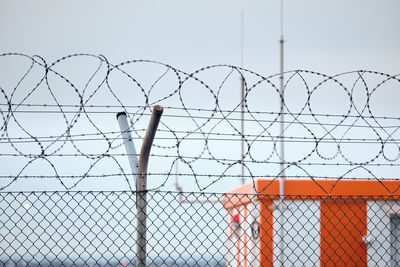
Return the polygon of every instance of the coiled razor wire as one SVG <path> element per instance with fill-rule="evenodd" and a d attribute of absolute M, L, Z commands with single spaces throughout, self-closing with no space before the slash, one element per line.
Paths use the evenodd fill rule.
<path fill-rule="evenodd" d="M 2 167 L 0 175 L 0 191 L 32 179 L 57 180 L 64 190 L 70 190 L 84 184 L 86 180 L 101 182 L 108 178 L 121 178 L 130 190 L 134 190 L 134 174 L 129 168 L 115 114 L 122 111 L 127 113 L 134 142 L 137 147 L 141 145 L 152 107 L 157 104 L 162 105 L 165 109 L 152 151 L 149 173 L 152 189 L 164 189 L 173 185 L 175 177 L 192 184 L 199 191 L 212 190 L 219 184 L 239 180 L 241 165 L 246 169 L 245 178 L 248 183 L 263 178 L 276 179 L 283 175 L 288 178 L 313 179 L 317 184 L 320 179 L 372 179 L 380 181 L 387 179 L 398 180 L 400 151 L 400 114 L 395 101 L 400 97 L 399 75 L 362 70 L 330 75 L 305 70 L 285 71 L 285 86 L 283 95 L 279 89 L 279 75 L 264 76 L 243 68 L 229 65 L 212 65 L 189 73 L 160 62 L 148 60 L 132 60 L 114 64 L 102 55 L 72 54 L 49 63 L 43 57 L 14 53 L 0 54 L 0 69 L 3 74 L 0 80 L 0 115 L 2 122 L 0 128 L 0 159 Z M 245 131 L 240 128 L 242 103 L 244 106 Z M 244 99 L 240 98 L 240 79 L 244 79 Z M 286 156 L 280 155 L 279 144 L 285 142 Z M 244 142 L 246 148 L 243 157 L 240 152 L 240 142 Z M 280 104 L 283 97 L 284 119 L 282 122 Z M 282 133 L 279 127 L 282 123 L 285 127 Z M 278 167 L 284 162 L 284 172 Z"/>

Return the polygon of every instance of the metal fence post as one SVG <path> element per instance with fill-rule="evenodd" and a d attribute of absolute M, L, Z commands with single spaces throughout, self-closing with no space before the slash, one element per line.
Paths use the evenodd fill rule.
<path fill-rule="evenodd" d="M 150 120 L 142 146 L 140 154 L 138 167 L 137 186 L 136 184 L 137 192 L 137 250 L 136 267 L 146 267 L 146 233 L 147 229 L 146 225 L 147 211 L 146 209 L 147 205 L 147 169 L 150 152 L 151 148 L 157 129 L 163 110 L 163 106 L 156 105 L 153 109 L 152 115 Z"/>

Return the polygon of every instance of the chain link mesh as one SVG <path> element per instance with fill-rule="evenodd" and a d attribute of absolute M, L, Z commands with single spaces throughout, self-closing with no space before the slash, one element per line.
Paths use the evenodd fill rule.
<path fill-rule="evenodd" d="M 147 192 L 147 266 L 397 266 L 400 262 L 400 213 L 399 196 L 349 196 L 345 197 L 309 196 L 292 196 L 282 200 L 276 195 L 251 195 L 207 193 L 155 192 Z M 131 191 L 108 192 L 81 192 L 0 192 L 0 265 L 5 266 L 136 266 L 136 193 Z"/>

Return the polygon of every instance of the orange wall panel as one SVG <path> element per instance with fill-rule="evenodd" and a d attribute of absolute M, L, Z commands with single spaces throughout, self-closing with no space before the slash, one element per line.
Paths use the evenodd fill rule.
<path fill-rule="evenodd" d="M 273 266 L 273 215 L 272 211 L 269 207 L 274 203 L 270 200 L 262 200 L 260 204 L 261 213 L 260 222 L 260 266 L 264 267 L 268 267 Z"/>
<path fill-rule="evenodd" d="M 352 201 L 331 200 L 327 201 L 321 201 L 320 212 L 320 244 L 321 266 L 367 266 L 367 245 L 362 241 L 367 232 L 367 207 L 365 201 Z"/>

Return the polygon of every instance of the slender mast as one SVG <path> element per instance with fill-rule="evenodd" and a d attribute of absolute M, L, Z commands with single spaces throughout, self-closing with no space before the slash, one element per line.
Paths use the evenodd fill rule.
<path fill-rule="evenodd" d="M 241 132 L 242 136 L 241 141 L 241 183 L 244 184 L 245 182 L 245 175 L 244 156 L 245 151 L 244 140 L 245 136 L 244 125 L 244 99 L 245 95 L 244 82 L 244 78 L 242 74 L 240 81 L 241 79 Z M 244 44 L 244 13 L 242 9 L 241 14 L 241 68 L 243 68 L 244 60 L 244 48 L 243 50 Z"/>
<path fill-rule="evenodd" d="M 280 34 L 281 32 L 280 41 L 280 92 L 281 96 L 280 109 L 280 158 L 281 156 L 280 165 L 280 178 L 279 176 L 280 184 L 280 218 L 280 229 L 279 233 L 280 237 L 279 247 L 280 252 L 279 257 L 280 265 L 284 266 L 285 257 L 284 252 L 285 245 L 284 238 L 285 231 L 284 226 L 285 221 L 284 214 L 284 189 L 285 171 L 284 138 L 284 77 L 284 48 L 283 25 L 283 0 L 281 0 L 280 3 L 281 4 L 280 9 L 281 12 L 280 17 Z"/>
<path fill-rule="evenodd" d="M 280 155 L 281 159 L 280 164 L 280 195 L 283 196 L 284 194 L 284 183 L 285 175 L 284 168 L 285 170 L 284 139 L 284 48 L 283 25 L 283 0 L 281 0 L 281 17 L 280 28 L 281 32 L 280 43 L 280 92 L 281 96 L 280 111 Z"/>

